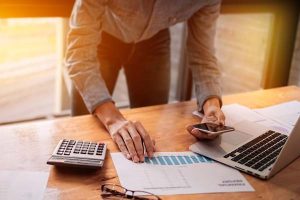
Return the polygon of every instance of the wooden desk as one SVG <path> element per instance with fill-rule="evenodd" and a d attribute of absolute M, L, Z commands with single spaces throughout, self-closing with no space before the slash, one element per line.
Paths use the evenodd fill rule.
<path fill-rule="evenodd" d="M 100 199 L 100 194 L 99 187 L 101 183 L 108 182 L 118 183 L 118 178 L 109 152 L 103 169 L 95 171 L 89 171 L 77 169 L 59 169 L 45 164 L 47 160 L 60 139 L 65 138 L 87 140 L 100 140 L 107 143 L 110 152 L 119 151 L 104 129 L 93 116 L 88 115 L 74 118 L 67 118 L 55 120 L 4 126 L 0 127 L 0 150 L 1 154 L 0 159 L 0 170 L 34 170 L 45 171 L 50 170 L 50 175 L 45 196 L 46 199 Z M 197 107 L 194 101 L 134 109 L 126 109 L 121 111 L 128 119 L 133 120 L 139 119 L 150 133 L 156 140 L 158 151 L 184 151 L 188 150 L 188 146 L 196 141 L 185 129 L 186 125 L 198 122 L 190 113 Z M 246 175 L 244 175 L 255 189 L 255 192 L 243 193 L 227 193 L 171 196 L 163 196 L 163 199 L 256 199 L 300 199 L 300 160 L 299 158 L 269 181 L 265 181 Z M 235 103 L 239 103 L 254 108 L 258 108 L 292 100 L 300 100 L 300 88 L 293 87 L 288 87 L 240 94 L 227 96 L 224 97 L 224 104 Z"/>

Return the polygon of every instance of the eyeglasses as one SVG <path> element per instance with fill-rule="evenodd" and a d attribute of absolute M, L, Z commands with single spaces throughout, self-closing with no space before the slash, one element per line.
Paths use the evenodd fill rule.
<path fill-rule="evenodd" d="M 144 191 L 135 191 L 129 190 L 121 186 L 113 184 L 103 184 L 102 186 L 101 184 L 101 189 L 102 193 L 101 194 L 102 198 L 107 199 L 124 199 L 143 200 L 161 200 L 161 198 L 151 193 Z"/>

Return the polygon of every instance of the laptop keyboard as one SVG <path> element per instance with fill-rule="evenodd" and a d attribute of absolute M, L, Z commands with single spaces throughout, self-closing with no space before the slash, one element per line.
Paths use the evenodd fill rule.
<path fill-rule="evenodd" d="M 262 171 L 274 163 L 276 159 L 288 138 L 287 136 L 277 132 L 271 130 L 254 139 L 235 150 L 224 156 L 224 157 L 232 160 L 233 161 L 260 171 Z"/>

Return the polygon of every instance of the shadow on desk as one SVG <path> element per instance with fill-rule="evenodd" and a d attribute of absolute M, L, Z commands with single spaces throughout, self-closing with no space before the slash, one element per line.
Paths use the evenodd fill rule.
<path fill-rule="evenodd" d="M 81 177 L 90 176 L 95 176 L 96 174 L 100 174 L 101 169 L 94 169 L 82 168 L 68 167 L 60 166 L 56 166 L 52 168 L 53 172 L 58 175 L 70 176 L 74 177 L 75 176 Z"/>
<path fill-rule="evenodd" d="M 271 193 L 272 192 L 272 188 L 276 189 L 279 192 L 278 190 L 285 191 L 289 191 L 295 195 L 295 199 L 297 199 L 296 196 L 299 196 L 300 194 L 300 172 L 299 174 L 300 166 L 299 168 L 300 160 L 298 159 L 294 161 L 289 165 L 278 173 L 272 178 L 267 182 L 269 182 L 268 189 Z"/>

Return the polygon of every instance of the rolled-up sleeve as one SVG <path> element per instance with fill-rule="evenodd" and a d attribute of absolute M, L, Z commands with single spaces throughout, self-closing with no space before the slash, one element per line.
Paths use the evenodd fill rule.
<path fill-rule="evenodd" d="M 216 26 L 216 22 L 219 15 L 220 9 L 220 1 L 215 1 L 212 5 L 208 5 L 202 8 L 193 15 L 188 21 L 187 55 L 188 63 L 191 68 L 194 82 L 195 86 L 195 91 L 197 98 L 198 108 L 201 112 L 205 101 L 209 98 L 215 97 L 219 98 L 221 104 L 222 104 L 221 97 L 221 87 L 220 83 L 221 75 L 221 71 L 217 63 L 217 60 L 215 56 L 214 42 L 215 38 Z"/>
<path fill-rule="evenodd" d="M 97 49 L 101 39 L 101 34 L 102 16 L 104 11 L 104 7 L 101 0 L 76 0 L 73 9 L 70 21 L 70 29 L 67 40 L 66 62 L 66 66 L 68 69 L 69 75 L 84 101 L 89 112 L 92 113 L 96 108 L 100 104 L 107 101 L 111 101 L 111 96 L 100 73 L 99 67 L 99 63 L 97 55 Z"/>

